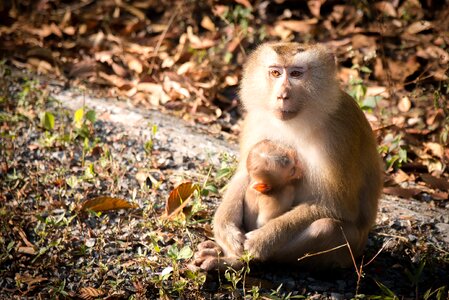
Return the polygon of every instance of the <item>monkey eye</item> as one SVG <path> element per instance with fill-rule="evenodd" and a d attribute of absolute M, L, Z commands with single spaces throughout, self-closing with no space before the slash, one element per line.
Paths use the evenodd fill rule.
<path fill-rule="evenodd" d="M 278 156 L 277 160 L 280 165 L 285 168 L 286 167 L 289 165 L 290 161 L 289 157 L 284 155 L 283 155 L 279 157 Z"/>
<path fill-rule="evenodd" d="M 304 73 L 300 70 L 294 70 L 290 72 L 290 76 L 294 78 L 298 78 L 299 77 Z"/>
<path fill-rule="evenodd" d="M 277 78 L 281 76 L 281 74 L 282 74 L 280 70 L 272 68 L 272 69 L 269 70 L 269 74 L 273 77 Z"/>

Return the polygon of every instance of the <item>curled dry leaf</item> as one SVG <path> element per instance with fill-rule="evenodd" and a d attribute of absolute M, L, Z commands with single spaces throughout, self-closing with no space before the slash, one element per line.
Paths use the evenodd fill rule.
<path fill-rule="evenodd" d="M 84 287 L 79 289 L 79 296 L 81 299 L 88 300 L 95 299 L 104 295 L 105 293 L 104 291 L 100 289 L 96 289 L 91 287 Z"/>
<path fill-rule="evenodd" d="M 195 191 L 199 189 L 198 185 L 191 182 L 186 182 L 179 185 L 172 190 L 169 197 L 166 202 L 165 213 L 165 217 L 171 217 L 177 214 L 183 210 L 183 209 L 188 203 L 191 197 Z"/>
<path fill-rule="evenodd" d="M 216 30 L 215 24 L 213 22 L 210 18 L 209 16 L 203 16 L 201 23 L 201 26 L 206 29 L 212 32 L 215 32 Z"/>
<path fill-rule="evenodd" d="M 377 10 L 390 17 L 397 17 L 397 12 L 394 6 L 391 2 L 387 1 L 382 1 L 375 3 L 375 5 L 374 5 Z"/>
<path fill-rule="evenodd" d="M 422 192 L 420 189 L 412 188 L 404 188 L 396 186 L 397 187 L 384 187 L 383 189 L 383 193 L 390 195 L 397 196 L 405 199 L 409 199 L 421 193 Z"/>
<path fill-rule="evenodd" d="M 138 208 L 138 204 L 131 203 L 124 199 L 120 198 L 105 196 L 100 196 L 85 201 L 81 206 L 81 210 L 85 211 L 90 210 L 97 212 L 104 211 L 134 208 Z"/>
<path fill-rule="evenodd" d="M 311 18 L 313 19 L 305 20 L 284 20 L 276 22 L 276 26 L 280 25 L 281 26 L 285 28 L 294 32 L 305 33 L 309 33 L 319 21 L 315 18 Z"/>
<path fill-rule="evenodd" d="M 443 178 L 439 178 L 431 175 L 429 174 L 421 174 L 420 176 L 430 187 L 441 190 L 442 191 L 449 191 L 449 181 Z"/>
<path fill-rule="evenodd" d="M 422 20 L 413 23 L 406 29 L 406 33 L 411 34 L 416 34 L 421 32 L 427 30 L 431 29 L 433 27 L 431 22 Z"/>

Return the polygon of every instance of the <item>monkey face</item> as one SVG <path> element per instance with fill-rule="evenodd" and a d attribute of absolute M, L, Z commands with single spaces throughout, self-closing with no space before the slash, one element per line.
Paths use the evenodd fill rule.
<path fill-rule="evenodd" d="M 306 71 L 306 67 L 297 65 L 295 66 L 287 67 L 278 65 L 274 65 L 268 67 L 268 80 L 270 87 L 271 85 L 270 105 L 273 112 L 276 117 L 282 120 L 289 120 L 295 117 L 300 111 L 304 103 L 301 97 L 301 81 L 303 78 Z"/>
<path fill-rule="evenodd" d="M 326 47 L 318 45 L 311 46 L 294 43 L 267 43 L 256 49 L 249 57 L 244 69 L 240 93 L 242 102 L 249 113 L 263 114 L 283 121 L 296 120 L 300 121 L 305 118 L 314 119 L 319 112 L 326 115 L 335 110 L 338 105 L 339 86 L 336 77 L 334 56 Z"/>

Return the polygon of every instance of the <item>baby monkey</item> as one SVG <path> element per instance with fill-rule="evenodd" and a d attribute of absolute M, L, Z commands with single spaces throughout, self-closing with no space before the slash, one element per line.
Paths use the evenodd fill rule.
<path fill-rule="evenodd" d="M 266 139 L 264 139 L 253 146 L 249 152 L 246 164 L 250 182 L 244 198 L 244 212 L 243 223 L 246 233 L 261 227 L 270 220 L 279 216 L 291 209 L 296 194 L 295 189 L 297 182 L 303 175 L 302 168 L 299 162 L 296 151 L 291 147 L 285 146 Z"/>
<path fill-rule="evenodd" d="M 294 199 L 296 194 L 295 187 L 303 176 L 303 170 L 302 166 L 299 162 L 296 151 L 292 147 L 281 145 L 267 139 L 265 139 L 253 145 L 248 154 L 246 164 L 249 184 L 244 197 L 243 206 L 243 227 L 246 233 L 247 238 L 257 229 L 265 225 L 268 221 L 281 215 L 288 211 L 292 208 Z M 242 262 L 238 256 L 224 256 L 220 247 L 214 241 L 206 241 L 199 245 L 198 251 L 195 255 L 194 263 L 189 266 L 196 271 L 198 268 L 207 270 L 216 269 L 224 271 L 230 266 L 238 269 L 243 266 Z"/>

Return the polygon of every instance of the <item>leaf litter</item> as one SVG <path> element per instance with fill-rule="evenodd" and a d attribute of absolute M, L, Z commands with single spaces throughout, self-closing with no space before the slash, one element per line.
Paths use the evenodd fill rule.
<path fill-rule="evenodd" d="M 193 124 L 207 125 L 205 132 L 239 134 L 242 112 L 238 106 L 237 86 L 242 64 L 249 49 L 266 38 L 302 41 L 324 41 L 334 50 L 341 66 L 339 76 L 346 89 L 363 107 L 377 135 L 386 167 L 385 193 L 408 199 L 407 205 L 423 205 L 436 214 L 425 221 L 412 214 L 401 219 L 384 220 L 382 213 L 371 240 L 374 245 L 385 243 L 387 235 L 391 241 L 378 258 L 383 271 L 391 260 L 390 276 L 382 286 L 394 289 L 406 297 L 413 293 L 402 287 L 415 283 L 403 281 L 397 274 L 410 273 L 417 264 L 434 256 L 444 258 L 429 269 L 429 262 L 424 269 L 423 281 L 426 285 L 431 277 L 447 276 L 447 248 L 438 237 L 424 237 L 431 232 L 443 234 L 449 221 L 437 211 L 448 207 L 448 80 L 448 10 L 437 1 L 377 1 L 375 5 L 335 3 L 331 1 L 308 1 L 295 5 L 288 1 L 252 3 L 248 1 L 199 3 L 179 1 L 86 1 L 82 2 L 47 0 L 34 3 L 26 1 L 13 5 L 7 3 L 0 6 L 0 50 L 5 64 L 16 69 L 26 69 L 97 94 L 129 100 L 141 107 L 168 112 Z M 6 273 L 0 284 L 12 293 L 52 295 L 67 290 L 71 298 L 82 286 L 105 285 L 109 296 L 125 297 L 131 293 L 148 296 L 163 291 L 176 294 L 175 286 L 152 279 L 162 268 L 159 253 L 174 243 L 195 247 L 181 235 L 187 229 L 175 227 L 192 217 L 205 216 L 210 220 L 217 195 L 207 202 L 209 209 L 200 213 L 201 204 L 188 199 L 195 214 L 177 214 L 171 221 L 151 220 L 146 225 L 146 215 L 164 215 L 169 192 L 180 182 L 173 182 L 173 177 L 204 167 L 204 162 L 177 157 L 160 145 L 141 152 L 135 149 L 148 141 L 134 140 L 105 121 L 90 123 L 82 117 L 78 127 L 70 129 L 70 113 L 58 115 L 58 107 L 41 103 L 49 96 L 45 81 L 36 87 L 45 93 L 36 93 L 24 75 L 13 76 L 14 85 L 7 82 L 9 75 L 2 69 L 1 115 L 2 125 L 1 167 L 2 191 L 2 264 Z M 83 200 L 105 195 L 139 204 L 139 208 L 92 214 L 85 220 L 79 220 L 76 212 Z M 124 273 L 117 277 L 118 289 L 103 280 L 121 264 L 128 274 L 143 274 L 148 267 L 152 272 L 134 282 Z M 210 234 L 210 228 L 196 225 L 188 229 Z M 309 281 L 297 277 L 294 286 L 312 286 Z M 321 282 L 314 290 L 325 292 L 334 289 Z M 139 253 L 153 253 L 148 256 L 126 257 L 135 250 Z M 175 268 L 166 276 L 186 276 Z M 352 283 L 344 287 L 340 282 L 337 293 L 344 293 Z M 79 271 L 79 275 L 68 275 L 68 266 Z M 59 262 L 58 272 L 44 271 L 53 267 Z M 45 278 L 35 282 L 26 278 Z M 381 275 L 368 269 L 367 274 Z M 98 259 L 90 262 L 89 255 Z M 163 197 L 156 190 L 168 194 Z M 23 266 L 32 262 L 30 269 Z"/>

